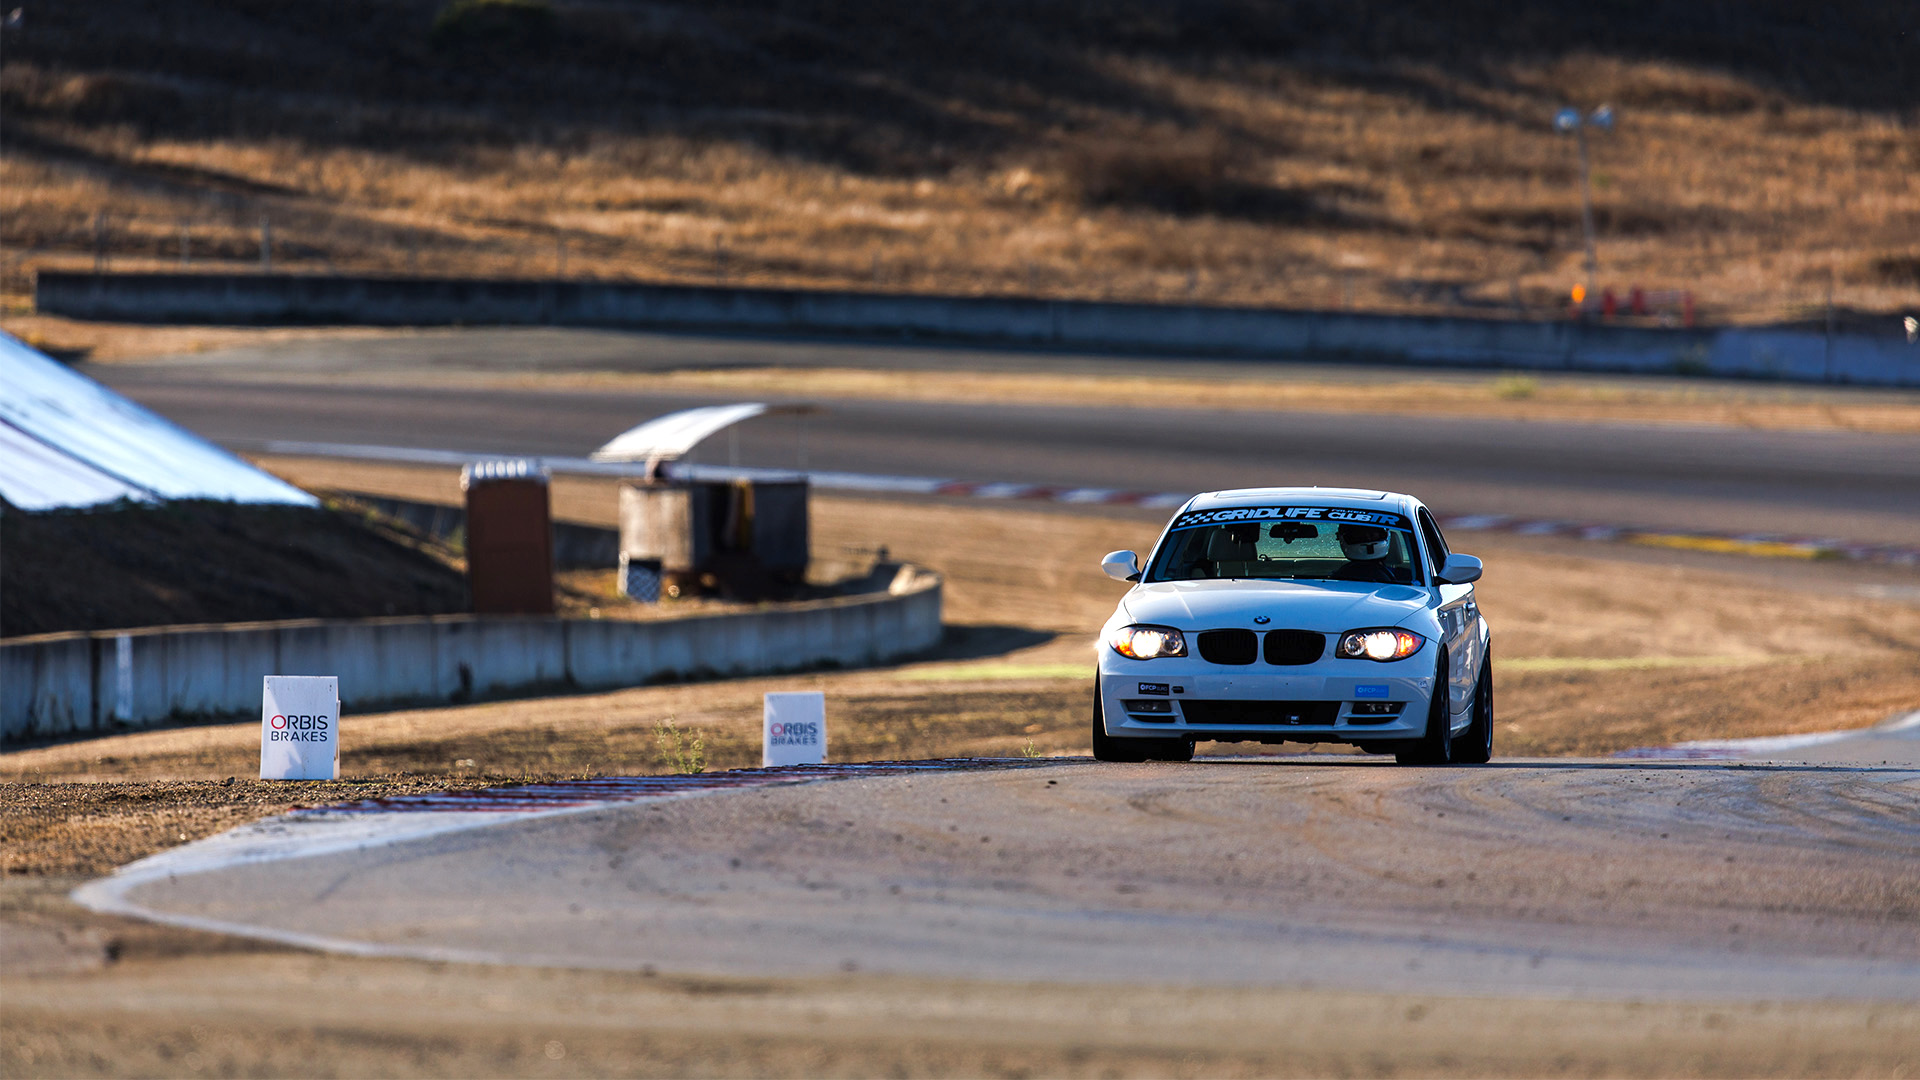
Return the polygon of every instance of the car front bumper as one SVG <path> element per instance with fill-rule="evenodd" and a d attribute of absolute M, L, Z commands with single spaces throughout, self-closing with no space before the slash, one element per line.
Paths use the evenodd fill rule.
<path fill-rule="evenodd" d="M 1149 661 L 1103 660 L 1098 678 L 1105 728 L 1110 736 L 1236 741 L 1363 741 L 1411 739 L 1423 735 L 1436 682 L 1430 649 L 1407 659 L 1355 672 L 1356 661 L 1324 662 L 1280 672 L 1253 667 L 1229 671 L 1221 666 L 1178 659 Z"/>

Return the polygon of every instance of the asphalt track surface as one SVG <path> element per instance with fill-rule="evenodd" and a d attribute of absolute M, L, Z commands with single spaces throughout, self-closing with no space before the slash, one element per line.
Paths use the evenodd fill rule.
<path fill-rule="evenodd" d="M 702 447 L 698 461 L 962 479 L 1179 492 L 1269 484 L 1351 485 L 1414 492 L 1443 514 L 1491 513 L 1648 527 L 1832 537 L 1870 543 L 1911 543 L 1920 533 L 1920 438 L 1832 432 L 1783 432 L 1623 424 L 1537 422 L 1324 413 L 1263 413 L 1076 406 L 1070 402 L 970 405 L 848 400 L 826 402 L 828 414 L 805 422 L 783 418 L 753 422 Z M 305 342 L 230 351 L 179 364 L 93 366 L 88 373 L 177 421 L 243 453 L 283 440 L 512 454 L 582 456 L 630 426 L 663 412 L 732 398 L 463 386 L 460 373 L 512 370 L 657 370 L 682 366 L 814 364 L 922 369 L 1166 371 L 1172 362 L 1049 354 L 645 335 L 478 332 L 380 341 Z M 436 372 L 431 386 L 371 385 L 356 372 Z M 1177 369 L 1204 374 L 1327 370 L 1193 362 Z"/>
<path fill-rule="evenodd" d="M 150 874 L 124 898 L 160 919 L 198 920 L 365 955 L 720 976 L 803 976 L 852 972 L 1063 983 L 1314 987 L 1420 993 L 1655 1000 L 1920 1000 L 1920 719 L 1897 729 L 1827 743 L 1801 760 L 1643 763 L 1617 760 L 1511 760 L 1483 767 L 1411 769 L 1364 757 L 1287 757 L 1130 766 L 1090 763 L 859 778 L 600 807 L 297 858 Z"/>

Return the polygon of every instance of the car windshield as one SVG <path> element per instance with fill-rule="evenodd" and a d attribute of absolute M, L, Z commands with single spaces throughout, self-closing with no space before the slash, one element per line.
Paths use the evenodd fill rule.
<path fill-rule="evenodd" d="M 1330 580 L 1414 585 L 1421 580 L 1412 530 L 1406 519 L 1397 514 L 1339 508 L 1297 507 L 1245 507 L 1185 513 L 1174 520 L 1143 580 L 1147 582 L 1241 578 Z"/>

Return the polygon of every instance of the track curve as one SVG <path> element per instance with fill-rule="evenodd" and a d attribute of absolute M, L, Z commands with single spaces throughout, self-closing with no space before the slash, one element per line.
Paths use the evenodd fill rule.
<path fill-rule="evenodd" d="M 360 850 L 148 880 L 126 898 L 158 917 L 206 919 L 378 955 L 730 976 L 812 975 L 855 970 L 965 978 L 1678 999 L 1920 999 L 1920 775 L 1914 765 L 1509 761 L 1482 768 L 1406 769 L 1355 757 L 1216 760 L 1187 765 L 1070 764 L 1000 771 L 939 772 L 765 788 L 578 812 Z"/>

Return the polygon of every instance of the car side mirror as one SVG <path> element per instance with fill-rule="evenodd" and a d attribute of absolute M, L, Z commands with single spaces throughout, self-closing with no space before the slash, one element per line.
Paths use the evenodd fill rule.
<path fill-rule="evenodd" d="M 1125 582 L 1138 582 L 1141 573 L 1139 569 L 1136 554 L 1130 550 L 1122 550 L 1109 553 L 1101 560 L 1101 568 L 1111 578 Z"/>
<path fill-rule="evenodd" d="M 1481 560 L 1473 556 L 1460 554 L 1449 554 L 1445 560 L 1436 578 L 1437 584 L 1467 584 L 1481 579 L 1483 568 Z"/>

